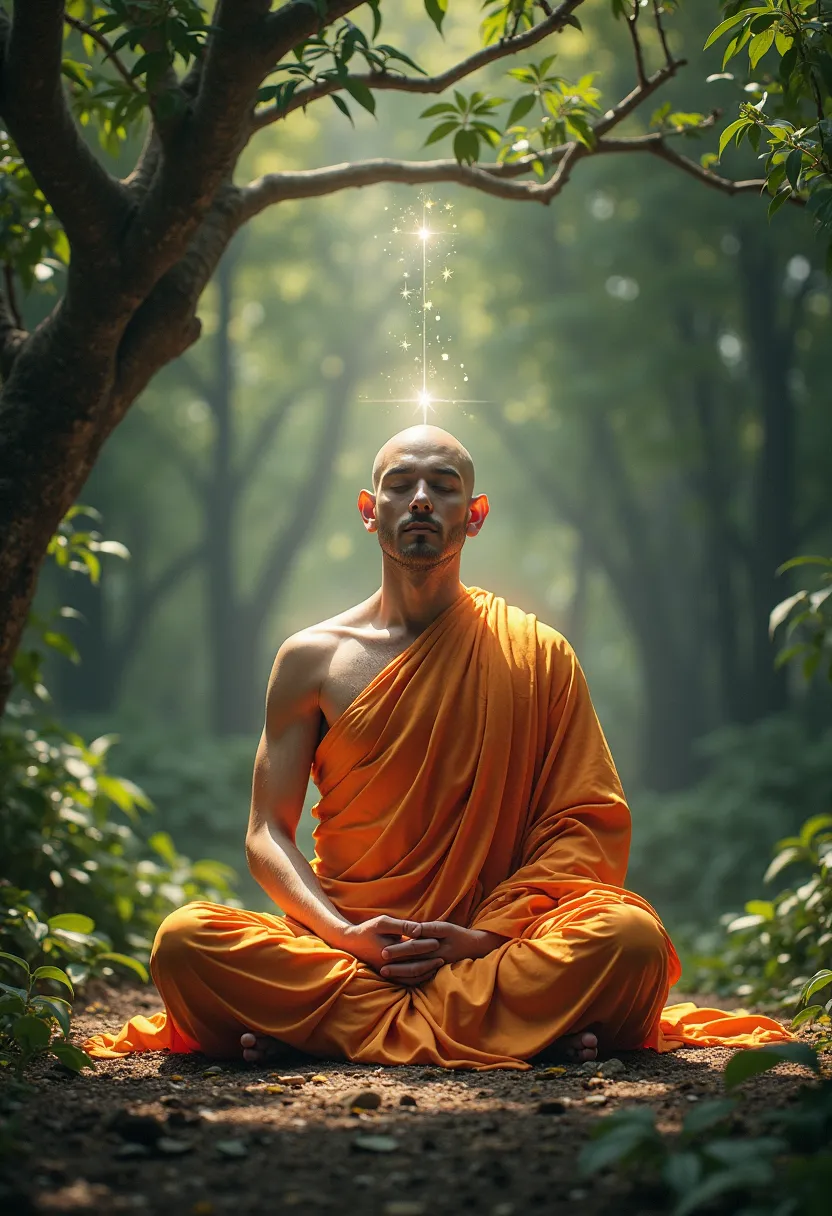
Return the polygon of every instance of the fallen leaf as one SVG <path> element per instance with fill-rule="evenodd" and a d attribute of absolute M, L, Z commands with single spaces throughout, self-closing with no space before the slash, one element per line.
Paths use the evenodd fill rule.
<path fill-rule="evenodd" d="M 266 1085 L 264 1092 L 271 1094 L 277 1094 L 284 1093 L 286 1089 L 285 1085 L 276 1084 L 274 1085 Z"/>
<path fill-rule="evenodd" d="M 215 1147 L 222 1156 L 229 1158 L 242 1158 L 248 1156 L 248 1147 L 245 1141 L 238 1139 L 217 1140 Z"/>
<path fill-rule="evenodd" d="M 180 1074 L 172 1074 L 168 1079 L 175 1082 L 180 1082 L 184 1080 L 184 1077 Z"/>
<path fill-rule="evenodd" d="M 314 1074 L 310 1079 L 313 1083 L 320 1084 L 328 1084 L 328 1077 L 322 1074 Z"/>
<path fill-rule="evenodd" d="M 568 1070 L 562 1066 L 552 1066 L 544 1068 L 541 1072 L 537 1074 L 540 1077 L 558 1077 L 564 1075 Z"/>
<path fill-rule="evenodd" d="M 352 1141 L 352 1146 L 360 1151 L 375 1153 L 387 1153 L 394 1152 L 399 1146 L 398 1140 L 392 1136 L 380 1135 L 356 1135 Z"/>

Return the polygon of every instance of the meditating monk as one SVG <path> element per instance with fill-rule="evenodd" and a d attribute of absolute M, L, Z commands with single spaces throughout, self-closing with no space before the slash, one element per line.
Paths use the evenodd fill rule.
<path fill-rule="evenodd" d="M 285 1045 L 322 1057 L 386 1064 L 432 1063 L 452 1068 L 526 1068 L 530 1060 L 552 1047 L 573 1061 L 594 1058 L 597 1052 L 643 1047 L 667 1050 L 681 1043 L 759 1045 L 790 1036 L 772 1019 L 663 1004 L 680 973 L 678 958 L 657 914 L 644 899 L 624 889 L 630 834 L 629 812 L 576 655 L 560 633 L 489 592 L 459 581 L 463 543 L 479 534 L 489 514 L 488 498 L 475 490 L 471 455 L 451 434 L 421 425 L 394 436 L 375 457 L 371 491 L 362 489 L 357 503 L 365 529 L 379 537 L 382 585 L 367 601 L 291 637 L 279 648 L 269 683 L 263 734 L 257 751 L 246 851 L 252 874 L 284 914 L 260 913 L 195 901 L 168 915 L 157 933 L 150 966 L 166 1012 L 132 1019 L 117 1036 L 100 1035 L 85 1044 L 92 1056 L 110 1057 L 159 1048 L 260 1062 Z M 320 794 L 311 865 L 294 843 L 310 772 Z"/>

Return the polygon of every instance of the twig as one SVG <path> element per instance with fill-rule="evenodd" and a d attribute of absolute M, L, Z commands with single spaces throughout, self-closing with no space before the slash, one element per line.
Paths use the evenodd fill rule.
<path fill-rule="evenodd" d="M 255 114 L 252 124 L 253 131 L 260 130 L 297 109 L 304 108 L 314 101 L 346 88 L 348 83 L 356 82 L 376 91 L 398 91 L 420 94 L 440 93 L 490 63 L 532 47 L 549 35 L 560 31 L 565 25 L 567 19 L 584 0 L 565 0 L 546 19 L 522 34 L 502 40 L 471 55 L 444 72 L 434 76 L 416 77 L 375 72 L 322 81 L 297 91 L 286 105 L 268 107 Z"/>
<path fill-rule="evenodd" d="M 646 75 L 642 48 L 638 33 L 637 25 L 639 17 L 640 11 L 638 0 L 634 0 L 632 17 L 626 17 L 626 20 L 633 44 L 634 54 L 636 62 L 637 75 L 639 83 L 642 86 L 646 84 Z"/>
<path fill-rule="evenodd" d="M 129 71 L 107 38 L 97 30 L 82 20 L 65 13 L 64 20 L 67 25 L 95 41 L 105 51 L 104 60 L 109 59 L 128 86 L 135 92 L 140 92 L 139 88 Z"/>
<path fill-rule="evenodd" d="M 661 0 L 652 0 L 652 4 L 655 26 L 668 64 L 672 63 L 672 57 L 662 19 L 662 13 Z"/>

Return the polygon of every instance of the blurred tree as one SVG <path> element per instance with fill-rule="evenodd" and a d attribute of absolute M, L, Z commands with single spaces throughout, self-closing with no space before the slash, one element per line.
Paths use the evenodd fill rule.
<path fill-rule="evenodd" d="M 758 182 L 734 183 L 676 152 L 668 140 L 710 125 L 699 113 L 666 113 L 648 137 L 610 135 L 680 69 L 663 26 L 664 3 L 646 10 L 635 0 L 612 0 L 612 13 L 623 18 L 631 38 L 637 83 L 604 111 L 586 68 L 574 82 L 550 73 L 551 58 L 514 72 L 522 90 L 499 126 L 494 116 L 502 101 L 478 91 L 425 111 L 441 120 L 429 140 L 453 137 L 454 159 L 418 163 L 379 159 L 308 170 L 271 172 L 244 187 L 231 183 L 236 163 L 249 140 L 273 123 L 328 96 L 345 112 L 346 98 L 374 113 L 377 92 L 442 93 L 493 62 L 524 52 L 576 22 L 583 0 L 563 0 L 555 9 L 540 0 L 495 0 L 486 4 L 482 48 L 430 77 L 397 48 L 376 42 L 382 19 L 381 0 L 290 0 L 272 12 L 269 0 L 217 0 L 209 21 L 199 0 L 164 0 L 151 4 L 87 0 L 14 0 L 11 17 L 0 7 L 5 228 L 2 251 L 6 288 L 0 326 L 0 361 L 5 379 L 0 399 L 0 451 L 6 475 L 0 486 L 0 707 L 8 694 L 8 666 L 20 636 L 48 538 L 84 483 L 105 440 L 155 373 L 193 344 L 199 333 L 196 304 L 231 237 L 244 223 L 271 205 L 384 181 L 419 183 L 453 181 L 500 198 L 548 203 L 560 194 L 581 162 L 604 153 L 644 153 L 658 157 L 729 193 L 758 188 Z M 15 279 L 29 285 L 67 265 L 66 292 L 48 317 L 29 334 L 15 297 Z M 84 126 L 112 151 L 149 117 L 145 146 L 128 175 L 117 181 L 81 134 Z M 425 0 L 426 15 L 440 29 L 448 0 Z M 361 8 L 369 18 L 369 33 L 347 18 Z M 480 164 L 480 153 L 501 144 L 496 163 Z M 64 52 L 65 31 L 87 58 Z M 660 67 L 648 72 L 646 51 L 657 54 Z M 367 71 L 355 73 L 350 62 L 363 58 Z M 648 16 L 653 22 L 648 43 L 641 33 Z"/>

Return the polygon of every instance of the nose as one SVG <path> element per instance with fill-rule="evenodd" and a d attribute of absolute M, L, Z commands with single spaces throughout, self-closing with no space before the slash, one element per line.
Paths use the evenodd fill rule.
<path fill-rule="evenodd" d="M 411 512 L 416 513 L 421 510 L 428 512 L 432 511 L 432 502 L 428 490 L 427 482 L 419 481 L 417 485 L 410 503 L 410 508 Z"/>

